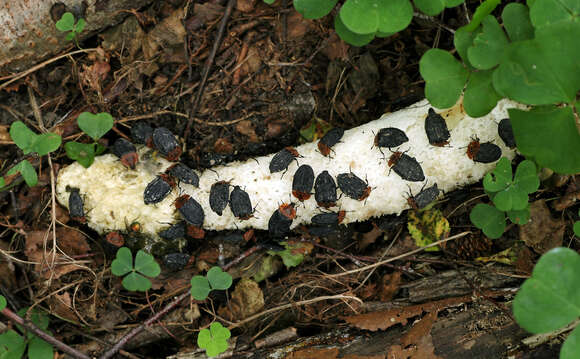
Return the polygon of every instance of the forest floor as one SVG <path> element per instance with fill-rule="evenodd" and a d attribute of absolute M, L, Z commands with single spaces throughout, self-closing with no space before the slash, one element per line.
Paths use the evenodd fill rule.
<path fill-rule="evenodd" d="M 453 49 L 453 35 L 449 30 L 464 25 L 474 6 L 447 9 L 440 18 L 415 17 L 408 29 L 360 48 L 347 45 L 333 32 L 332 15 L 317 21 L 306 20 L 290 6 L 269 6 L 261 1 L 239 0 L 232 13 L 203 87 L 203 74 L 228 1 L 209 1 L 196 5 L 184 18 L 182 0 L 166 0 L 130 14 L 123 23 L 83 41 L 80 46 L 100 50 L 50 64 L 0 92 L 0 157 L 6 171 L 21 156 L 8 135 L 9 124 L 18 119 L 38 129 L 32 103 L 33 97 L 47 129 L 59 133 L 64 140 L 83 139 L 75 121 L 80 112 L 109 112 L 116 121 L 114 129 L 102 139 L 105 146 L 120 136 L 130 137 L 130 128 L 139 121 L 168 128 L 182 137 L 186 131 L 189 112 L 196 109 L 181 160 L 195 170 L 275 152 L 282 148 L 318 139 L 330 127 L 352 128 L 425 98 L 418 64 L 422 54 L 430 48 Z M 292 254 L 304 257 L 288 268 L 276 253 L 260 249 L 229 268 L 235 283 L 228 293 L 214 293 L 204 302 L 189 299 L 126 344 L 119 357 L 161 358 L 195 351 L 197 333 L 216 319 L 233 330 L 227 357 L 236 357 L 337 358 L 442 358 L 557 357 L 561 336 L 531 349 L 521 341 L 528 336 L 514 321 L 509 304 L 524 279 L 528 277 L 539 255 L 552 247 L 573 242 L 572 221 L 553 208 L 564 193 L 577 191 L 574 178 L 552 178 L 543 190 L 532 195 L 532 223 L 523 227 L 511 225 L 499 240 L 489 241 L 469 220 L 470 209 L 485 198 L 481 183 L 447 194 L 428 210 L 438 212 L 450 223 L 450 235 L 470 230 L 470 235 L 448 243 L 438 251 L 418 251 L 407 225 L 419 215 L 413 211 L 340 227 L 336 232 L 320 237 L 311 236 L 305 228 L 293 232 L 288 241 L 300 244 Z M 0 289 L 13 310 L 33 306 L 51 315 L 49 328 L 56 339 L 96 357 L 187 289 L 190 277 L 212 266 L 230 262 L 258 243 L 267 241 L 267 232 L 255 231 L 249 241 L 232 240 L 236 233 L 211 232 L 184 248 L 191 257 L 186 267 L 175 272 L 164 269 L 146 294 L 126 291 L 109 269 L 114 252 L 102 236 L 70 218 L 65 207 L 51 211 L 51 166 L 55 171 L 71 162 L 62 148 L 53 155 L 52 164 L 37 161 L 39 184 L 29 189 L 19 178 L 0 194 L 2 236 L 0 270 Z M 53 219 L 60 255 L 50 257 L 51 227 Z M 64 265 L 49 266 L 47 259 L 62 259 L 66 256 L 76 260 Z M 384 260 L 397 256 L 402 259 L 390 262 Z"/>

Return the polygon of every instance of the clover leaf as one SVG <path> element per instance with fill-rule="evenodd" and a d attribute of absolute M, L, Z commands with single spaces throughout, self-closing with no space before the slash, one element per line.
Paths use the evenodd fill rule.
<path fill-rule="evenodd" d="M 114 275 L 119 276 L 125 276 L 122 282 L 124 288 L 130 291 L 146 291 L 151 288 L 151 282 L 147 277 L 157 277 L 161 272 L 159 264 L 154 260 L 153 256 L 141 250 L 138 251 L 133 265 L 133 257 L 131 251 L 126 247 L 121 247 L 117 252 L 117 254 L 111 265 L 111 270 Z"/>
<path fill-rule="evenodd" d="M 206 354 L 211 357 L 216 356 L 226 351 L 228 347 L 228 343 L 227 341 L 231 335 L 229 329 L 223 327 L 221 323 L 217 322 L 213 322 L 208 330 L 207 328 L 201 330 L 198 336 L 197 345 L 201 348 L 206 350 Z"/>
<path fill-rule="evenodd" d="M 338 0 L 294 0 L 293 4 L 296 11 L 303 15 L 304 18 L 309 19 L 317 19 L 322 17 L 328 14 L 333 9 L 336 4 Z"/>
<path fill-rule="evenodd" d="M 83 112 L 78 116 L 77 121 L 80 129 L 88 135 L 95 141 L 99 139 L 105 134 L 113 127 L 114 121 L 112 117 L 109 113 L 103 112 L 95 114 L 88 112 Z"/>
<path fill-rule="evenodd" d="M 528 205 L 528 194 L 536 191 L 539 186 L 539 181 L 534 163 L 529 160 L 525 160 L 518 165 L 514 179 L 511 178 L 512 174 L 510 162 L 507 158 L 502 158 L 491 173 L 486 174 L 483 181 L 484 187 L 492 199 L 495 206 L 501 211 L 517 211 L 524 210 Z"/>
<path fill-rule="evenodd" d="M 13 330 L 8 330 L 0 335 L 0 358 L 5 359 L 21 359 L 26 349 L 26 342 L 23 337 L 19 335 Z"/>
<path fill-rule="evenodd" d="M 470 220 L 475 226 L 483 231 L 486 236 L 492 239 L 498 238 L 502 235 L 506 225 L 504 213 L 495 207 L 485 204 L 480 203 L 473 208 L 470 214 Z"/>
<path fill-rule="evenodd" d="M 530 19 L 528 7 L 522 4 L 516 3 L 511 3 L 506 5 L 501 15 L 504 27 L 511 41 L 521 41 L 533 38 L 534 34 L 534 30 Z"/>
<path fill-rule="evenodd" d="M 488 70 L 499 64 L 504 51 L 508 45 L 508 41 L 506 36 L 495 17 L 488 15 L 482 20 L 482 31 L 473 39 L 473 46 L 469 47 L 467 52 L 470 63 L 475 67 L 482 70 Z"/>
<path fill-rule="evenodd" d="M 64 32 L 70 32 L 66 36 L 66 40 L 70 41 L 76 38 L 76 36 L 82 32 L 86 24 L 85 20 L 81 18 L 75 23 L 74 15 L 70 12 L 65 12 L 60 19 L 56 22 L 55 26 L 59 31 Z"/>
<path fill-rule="evenodd" d="M 67 155 L 70 159 L 78 161 L 83 167 L 88 168 L 94 162 L 95 152 L 95 143 L 90 143 L 88 144 L 76 142 L 67 142 L 64 147 Z"/>
<path fill-rule="evenodd" d="M 21 121 L 17 121 L 12 123 L 9 131 L 10 136 L 17 146 L 26 154 L 32 152 L 32 144 L 37 136 L 38 135 L 31 130 Z"/>
<path fill-rule="evenodd" d="M 469 76 L 469 71 L 447 51 L 436 49 L 431 49 L 424 54 L 419 63 L 420 72 L 426 83 L 425 90 L 425 95 L 434 107 L 443 108 L 448 108 L 454 105 L 459 98 L 466 82 Z"/>
<path fill-rule="evenodd" d="M 8 176 L 13 174 L 20 173 L 28 186 L 31 187 L 35 186 L 38 182 L 37 174 L 34 168 L 28 160 L 23 160 L 10 169 L 7 173 Z"/>
<path fill-rule="evenodd" d="M 210 285 L 208 280 L 205 276 L 197 275 L 193 276 L 190 282 L 191 284 L 191 289 L 190 291 L 193 298 L 200 301 L 205 300 L 211 291 Z"/>
<path fill-rule="evenodd" d="M 580 255 L 571 249 L 559 247 L 551 250 L 544 254 L 537 263 L 530 278 L 525 281 L 518 292 L 513 303 L 514 316 L 519 324 L 525 329 L 533 333 L 543 333 L 553 331 L 566 325 L 580 316 L 580 276 Z"/>
<path fill-rule="evenodd" d="M 220 267 L 214 266 L 208 271 L 207 276 L 210 285 L 213 290 L 225 290 L 229 288 L 232 284 L 232 276 L 226 272 L 223 272 Z"/>
<path fill-rule="evenodd" d="M 1 311 L 6 307 L 7 303 L 6 298 L 2 295 L 0 295 L 0 311 Z"/>
<path fill-rule="evenodd" d="M 388 1 L 374 0 L 347 0 L 341 8 L 339 15 L 345 26 L 354 33 L 363 34 L 373 34 L 377 32 L 388 33 L 393 33 L 405 29 L 410 23 L 413 16 L 413 7 L 408 0 L 392 0 Z"/>

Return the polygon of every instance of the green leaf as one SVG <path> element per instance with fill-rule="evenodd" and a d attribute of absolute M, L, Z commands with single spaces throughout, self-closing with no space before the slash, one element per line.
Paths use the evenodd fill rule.
<path fill-rule="evenodd" d="M 26 154 L 32 152 L 32 144 L 35 140 L 38 135 L 31 130 L 21 121 L 15 121 L 11 126 L 9 132 L 10 136 L 17 146 Z"/>
<path fill-rule="evenodd" d="M 111 273 L 117 276 L 122 276 L 132 271 L 133 269 L 133 259 L 132 254 L 129 248 L 126 247 L 122 247 L 117 251 L 115 260 L 111 264 Z"/>
<path fill-rule="evenodd" d="M 576 0 L 537 0 L 530 7 L 530 18 L 535 28 L 539 28 L 552 25 L 557 23 L 578 21 L 580 14 L 580 3 Z"/>
<path fill-rule="evenodd" d="M 214 266 L 209 270 L 207 274 L 207 278 L 209 282 L 212 289 L 219 290 L 225 290 L 231 287 L 232 281 L 232 277 L 228 272 L 223 272 L 220 267 Z"/>
<path fill-rule="evenodd" d="M 31 146 L 31 150 L 38 153 L 39 157 L 45 155 L 56 150 L 60 147 L 62 141 L 61 136 L 54 133 L 46 133 L 36 136 Z"/>
<path fill-rule="evenodd" d="M 413 8 L 409 0 L 391 0 L 387 1 L 375 0 L 346 0 L 339 13 L 342 21 L 346 27 L 354 33 L 363 34 L 373 34 L 379 31 L 385 33 L 394 33 L 404 29 L 410 24 L 413 14 Z"/>
<path fill-rule="evenodd" d="M 281 244 L 283 244 L 286 249 L 282 251 L 276 251 L 278 252 L 270 251 L 267 252 L 271 255 L 277 255 L 281 257 L 284 264 L 287 268 L 294 267 L 302 263 L 304 259 L 304 255 L 300 253 L 294 253 L 295 249 L 301 245 L 292 246 L 284 242 Z"/>
<path fill-rule="evenodd" d="M 491 13 L 499 4 L 501 0 L 486 0 L 478 6 L 475 12 L 471 21 L 468 25 L 464 26 L 465 30 L 469 31 L 473 31 L 479 26 L 483 19 Z"/>
<path fill-rule="evenodd" d="M 159 264 L 157 263 L 152 255 L 142 250 L 139 250 L 136 255 L 135 259 L 135 263 L 134 270 L 148 277 L 156 277 L 160 274 L 161 270 Z"/>
<path fill-rule="evenodd" d="M 0 335 L 0 351 L 1 355 L 0 358 L 5 359 L 21 359 L 24 354 L 26 347 L 26 343 L 23 337 L 19 335 L 13 330 L 8 330 Z"/>
<path fill-rule="evenodd" d="M 529 160 L 524 160 L 517 167 L 514 179 L 514 183 L 520 188 L 527 193 L 532 193 L 536 191 L 539 187 L 540 183 L 535 164 Z"/>
<path fill-rule="evenodd" d="M 202 301 L 206 299 L 211 290 L 209 282 L 207 278 L 203 276 L 197 275 L 192 277 L 191 282 L 191 295 L 194 299 Z"/>
<path fill-rule="evenodd" d="M 414 0 L 415 6 L 422 12 L 428 15 L 433 16 L 437 15 L 443 11 L 446 5 L 444 0 Z"/>
<path fill-rule="evenodd" d="M 499 68 L 494 73 L 493 82 L 496 89 L 501 93 L 516 101 L 533 105 L 542 105 L 563 102 L 573 102 L 580 85 L 580 62 L 575 60 L 580 57 L 580 46 L 574 46 L 580 35 L 580 23 L 563 23 L 537 30 L 535 39 L 513 43 L 508 46 Z"/>
<path fill-rule="evenodd" d="M 65 12 L 62 16 L 60 20 L 57 21 L 55 25 L 58 30 L 62 32 L 69 31 L 73 30 L 75 21 L 74 16 L 71 12 Z"/>
<path fill-rule="evenodd" d="M 489 113 L 496 105 L 498 101 L 502 98 L 495 90 L 492 84 L 492 80 L 493 70 L 484 70 L 484 71 L 471 72 L 464 94 L 464 98 L 463 102 L 466 113 L 470 116 L 475 118 L 483 116 Z"/>
<path fill-rule="evenodd" d="M 508 44 L 506 36 L 495 17 L 489 15 L 482 20 L 482 31 L 474 37 L 473 46 L 468 48 L 468 57 L 471 64 L 475 67 L 482 70 L 488 70 L 498 65 Z"/>
<path fill-rule="evenodd" d="M 497 209 L 505 212 L 515 210 L 521 210 L 525 208 L 528 204 L 528 197 L 527 193 L 518 187 L 514 185 L 508 187 L 504 190 L 497 193 L 493 198 L 493 202 Z"/>
<path fill-rule="evenodd" d="M 338 0 L 294 0 L 293 4 L 296 11 L 303 15 L 304 18 L 309 19 L 316 19 L 321 18 L 327 15 L 333 9 L 336 4 Z"/>
<path fill-rule="evenodd" d="M 94 161 L 95 153 L 95 144 L 93 143 L 87 144 L 75 142 L 67 142 L 64 147 L 67 155 L 70 159 L 78 161 L 82 166 L 86 168 L 90 167 Z"/>
<path fill-rule="evenodd" d="M 580 352 L 580 326 L 577 326 L 568 336 L 560 349 L 560 353 L 559 358 L 562 359 L 573 359 L 577 357 Z"/>
<path fill-rule="evenodd" d="M 513 223 L 521 225 L 526 224 L 529 220 L 530 216 L 529 203 L 528 206 L 525 208 L 521 210 L 516 210 L 508 211 L 507 214 L 509 218 Z"/>
<path fill-rule="evenodd" d="M 475 31 L 471 32 L 468 31 L 463 28 L 459 28 L 454 35 L 454 45 L 463 61 L 469 68 L 473 67 L 469 61 L 467 53 L 469 47 L 473 46 L 473 41 L 477 35 L 481 32 L 482 28 L 478 27 Z"/>
<path fill-rule="evenodd" d="M 580 221 L 576 221 L 573 226 L 573 230 L 575 235 L 578 237 L 580 237 Z M 580 214 L 580 209 L 579 211 L 579 216 Z"/>
<path fill-rule="evenodd" d="M 470 214 L 470 220 L 476 227 L 481 229 L 488 238 L 495 239 L 501 237 L 505 228 L 505 214 L 494 207 L 486 204 L 479 203 L 473 208 Z"/>
<path fill-rule="evenodd" d="M 445 0 L 445 6 L 448 8 L 450 8 L 458 6 L 465 2 L 463 1 L 465 0 Z"/>
<path fill-rule="evenodd" d="M 263 0 L 264 2 L 270 5 L 272 4 L 277 0 Z"/>
<path fill-rule="evenodd" d="M 344 25 L 340 19 L 340 16 L 335 16 L 334 20 L 335 30 L 336 32 L 342 40 L 354 46 L 361 47 L 369 43 L 374 39 L 375 35 L 374 33 L 366 34 L 358 34 L 351 31 Z"/>
<path fill-rule="evenodd" d="M 77 34 L 81 33 L 84 29 L 86 24 L 86 21 L 82 18 L 80 19 L 79 19 L 75 27 L 74 32 Z"/>
<path fill-rule="evenodd" d="M 463 67 L 463 65 L 447 52 L 439 49 L 429 49 L 423 56 L 420 61 L 420 73 L 426 82 L 425 91 L 425 95 L 434 107 L 443 108 L 448 108 L 453 106 L 457 101 L 469 76 L 469 71 Z"/>
<path fill-rule="evenodd" d="M 77 35 L 73 32 L 69 32 L 65 37 L 66 40 L 68 41 L 72 41 L 76 36 Z"/>
<path fill-rule="evenodd" d="M 6 184 L 4 177 L 0 177 L 0 189 L 4 187 Z"/>
<path fill-rule="evenodd" d="M 131 272 L 122 280 L 122 284 L 124 288 L 130 291 L 146 291 L 150 289 L 152 285 L 150 280 L 139 274 L 135 272 Z"/>
<path fill-rule="evenodd" d="M 97 114 L 93 114 L 89 112 L 84 112 L 79 115 L 77 119 L 78 123 L 80 129 L 96 141 L 99 139 L 105 134 L 113 127 L 114 121 L 112 117 L 109 113 L 103 112 Z"/>
<path fill-rule="evenodd" d="M 580 172 L 580 136 L 576 127 L 573 113 L 570 107 L 545 106 L 528 111 L 513 109 L 508 110 L 516 141 L 518 145 L 518 149 L 524 156 L 534 159 L 540 167 L 548 167 L 559 173 L 566 174 L 574 174 Z"/>
<path fill-rule="evenodd" d="M 512 173 L 511 162 L 507 158 L 503 157 L 496 163 L 495 169 L 491 172 L 485 175 L 483 182 L 484 188 L 486 191 L 493 192 L 498 192 L 503 190 L 509 186 L 512 182 Z"/>
<path fill-rule="evenodd" d="M 228 347 L 227 339 L 229 339 L 231 335 L 230 331 L 226 328 L 222 326 L 220 322 L 213 322 L 208 329 L 202 329 L 198 336 L 197 343 L 199 347 L 206 350 L 206 354 L 211 357 L 216 356 L 226 351 Z"/>
<path fill-rule="evenodd" d="M 537 263 L 530 278 L 525 281 L 518 292 L 513 302 L 513 313 L 520 326 L 533 333 L 545 333 L 561 328 L 580 316 L 580 276 L 580 255 L 571 249 L 559 247 L 549 251 L 542 256 Z"/>
<path fill-rule="evenodd" d="M 6 298 L 2 295 L 0 295 L 0 311 L 1 311 L 5 308 L 6 308 L 7 303 Z"/>
<path fill-rule="evenodd" d="M 532 39 L 534 36 L 534 30 L 530 20 L 528 7 L 522 4 L 516 3 L 508 3 L 502 12 L 502 18 L 504 27 L 509 37 L 512 42 Z"/>
<path fill-rule="evenodd" d="M 35 336 L 29 340 L 28 345 L 28 357 L 32 359 L 52 359 L 54 355 L 54 351 L 52 345 L 39 338 Z"/>
<path fill-rule="evenodd" d="M 28 186 L 31 187 L 35 186 L 38 182 L 37 174 L 33 166 L 27 160 L 23 160 L 10 169 L 7 173 L 8 175 L 15 174 L 19 172 Z"/>

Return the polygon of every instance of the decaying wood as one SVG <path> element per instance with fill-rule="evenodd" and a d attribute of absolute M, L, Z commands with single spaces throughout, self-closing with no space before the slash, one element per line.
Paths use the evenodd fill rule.
<path fill-rule="evenodd" d="M 19 1 L 1 0 L 0 5 L 0 45 L 0 76 L 8 75 L 15 72 L 21 71 L 50 56 L 58 53 L 71 46 L 71 42 L 65 40 L 66 34 L 58 31 L 55 26 L 56 21 L 51 14 L 51 9 L 59 7 L 74 14 L 76 18 L 83 17 L 86 21 L 86 27 L 79 37 L 81 40 L 93 35 L 104 28 L 118 23 L 130 13 L 122 10 L 137 9 L 152 2 L 152 0 L 67 0 L 58 1 L 50 0 L 33 0 Z"/>

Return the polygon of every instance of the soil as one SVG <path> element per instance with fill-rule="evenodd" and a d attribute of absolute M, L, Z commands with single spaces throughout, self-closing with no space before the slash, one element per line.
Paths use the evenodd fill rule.
<path fill-rule="evenodd" d="M 83 111 L 111 113 L 117 122 L 101 142 L 108 147 L 120 136 L 130 138 L 130 127 L 139 121 L 167 128 L 182 137 L 186 150 L 180 160 L 197 169 L 275 152 L 285 147 L 317 139 L 333 126 L 349 129 L 411 104 L 425 97 L 418 64 L 422 54 L 430 48 L 453 49 L 453 35 L 449 30 L 463 25 L 478 3 L 445 10 L 444 16 L 433 18 L 417 16 L 406 30 L 360 48 L 342 42 L 332 28 L 333 14 L 320 20 L 304 20 L 290 4 L 269 6 L 261 1 L 239 0 L 228 21 L 224 36 L 215 58 L 208 62 L 228 1 L 209 1 L 194 5 L 182 22 L 184 1 L 166 0 L 132 13 L 122 24 L 101 32 L 79 45 L 100 50 L 46 66 L 0 92 L 0 154 L 4 173 L 22 158 L 30 158 L 40 174 L 38 186 L 29 188 L 15 177 L 8 190 L 0 192 L 3 260 L 0 264 L 0 288 L 13 311 L 33 305 L 52 314 L 49 328 L 55 338 L 95 357 L 123 338 L 127 330 L 145 321 L 186 290 L 191 276 L 232 261 L 257 244 L 261 247 L 230 267 L 235 285 L 227 292 L 213 291 L 208 301 L 185 301 L 151 328 L 128 342 L 122 356 L 159 358 L 192 351 L 198 331 L 216 319 L 233 329 L 229 356 L 262 358 L 283 349 L 287 358 L 385 358 L 445 358 L 555 355 L 561 338 L 531 349 L 520 341 L 528 335 L 513 322 L 509 302 L 541 253 L 571 237 L 572 216 L 561 216 L 567 205 L 560 202 L 557 212 L 543 200 L 578 191 L 572 179 L 551 177 L 547 191 L 532 195 L 540 216 L 551 224 L 543 242 L 526 243 L 518 226 L 509 226 L 501 239 L 492 242 L 470 224 L 469 210 L 483 200 L 481 184 L 448 194 L 432 208 L 449 221 L 452 235 L 469 229 L 469 236 L 448 243 L 441 251 L 418 253 L 381 266 L 346 275 L 339 274 L 417 249 L 405 224 L 421 220 L 418 213 L 389 216 L 313 236 L 305 229 L 293 232 L 288 241 L 295 247 L 284 260 L 305 256 L 292 267 L 284 267 L 279 244 L 271 242 L 264 231 L 212 233 L 177 250 L 190 256 L 177 257 L 186 267 L 165 260 L 162 273 L 147 294 L 126 291 L 108 269 L 117 247 L 71 218 L 59 205 L 51 211 L 51 171 L 71 163 L 62 147 L 52 157 L 52 163 L 25 155 L 10 143 L 9 124 L 20 119 L 39 132 L 38 114 L 45 128 L 62 135 L 64 140 L 90 141 L 77 129 L 76 118 Z M 355 316 L 400 308 L 401 323 L 377 331 L 364 329 L 368 321 Z M 55 219 L 58 249 L 54 255 L 51 226 Z M 51 267 L 46 258 L 68 263 Z M 127 232 L 137 231 L 129 222 Z M 210 64 L 206 83 L 203 73 Z"/>

